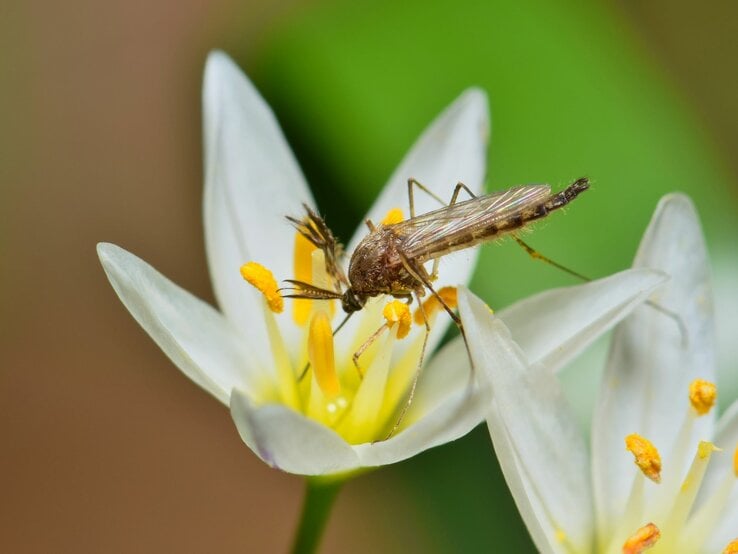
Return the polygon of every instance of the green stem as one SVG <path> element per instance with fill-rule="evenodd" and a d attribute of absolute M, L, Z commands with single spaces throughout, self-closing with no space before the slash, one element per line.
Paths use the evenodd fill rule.
<path fill-rule="evenodd" d="M 307 477 L 306 482 L 306 491 L 300 523 L 291 549 L 292 554 L 312 554 L 316 552 L 337 494 L 346 479 L 341 476 L 333 476 L 329 477 Z"/>

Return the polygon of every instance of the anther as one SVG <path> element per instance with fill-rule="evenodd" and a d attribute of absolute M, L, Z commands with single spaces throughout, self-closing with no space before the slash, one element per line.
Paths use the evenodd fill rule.
<path fill-rule="evenodd" d="M 738 446 L 735 447 L 733 458 L 733 471 L 735 476 L 738 477 Z"/>
<path fill-rule="evenodd" d="M 623 554 L 640 554 L 655 545 L 655 543 L 661 538 L 661 533 L 658 527 L 653 523 L 648 523 L 648 524 L 640 528 L 626 540 L 622 547 Z"/>
<path fill-rule="evenodd" d="M 659 483 L 661 479 L 660 473 L 661 471 L 661 461 L 659 453 L 655 446 L 647 439 L 635 433 L 625 437 L 626 449 L 634 455 L 635 459 L 635 464 L 640 468 L 644 475 L 653 481 Z"/>
<path fill-rule="evenodd" d="M 277 289 L 277 283 L 271 271 L 259 264 L 252 261 L 241 266 L 240 271 L 243 278 L 263 294 L 271 311 L 277 313 L 281 313 L 284 308 L 284 302 Z"/>
<path fill-rule="evenodd" d="M 398 208 L 391 208 L 387 213 L 384 218 L 381 222 L 382 225 L 390 225 L 395 224 L 401 222 L 404 218 L 402 210 Z"/>
<path fill-rule="evenodd" d="M 401 340 L 410 332 L 411 322 L 410 312 L 407 304 L 398 300 L 394 300 L 385 305 L 383 312 L 383 316 L 386 320 L 388 325 L 392 326 L 394 324 L 398 324 L 396 337 Z"/>
<path fill-rule="evenodd" d="M 308 355 L 318 385 L 325 396 L 330 399 L 335 398 L 341 391 L 341 385 L 335 369 L 334 344 L 333 333 L 330 320 L 326 312 L 320 310 L 315 313 L 310 324 L 308 342 Z"/>
<path fill-rule="evenodd" d="M 416 324 L 420 325 L 424 324 L 423 313 L 424 310 L 426 318 L 430 320 L 435 313 L 444 308 L 435 295 L 431 295 L 428 299 L 423 302 L 423 310 L 419 308 L 414 311 L 414 320 Z M 457 288 L 448 286 L 450 287 L 443 287 L 437 291 L 444 303 L 452 309 L 456 308 L 458 304 L 457 295 Z"/>
<path fill-rule="evenodd" d="M 722 552 L 722 554 L 738 554 L 738 538 L 729 543 Z"/>
<path fill-rule="evenodd" d="M 717 395 L 717 388 L 713 383 L 700 379 L 696 379 L 690 384 L 689 393 L 690 402 L 697 414 L 701 416 L 707 414 L 711 410 L 715 403 Z"/>
<path fill-rule="evenodd" d="M 295 236 L 293 262 L 293 273 L 296 280 L 308 283 L 312 283 L 312 253 L 317 247 L 298 231 Z M 298 325 L 303 325 L 306 323 L 310 313 L 311 301 L 308 299 L 293 299 L 293 318 Z"/>

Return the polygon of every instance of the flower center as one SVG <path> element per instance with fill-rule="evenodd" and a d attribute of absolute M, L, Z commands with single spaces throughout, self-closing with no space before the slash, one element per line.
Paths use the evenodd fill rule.
<path fill-rule="evenodd" d="M 667 469 L 662 480 L 662 463 L 660 454 L 651 441 L 638 434 L 628 435 L 625 440 L 627 449 L 634 455 L 636 465 L 640 470 L 633 483 L 621 521 L 617 524 L 605 550 L 609 553 L 640 553 L 648 548 L 649 554 L 679 552 L 698 552 L 708 539 L 726 506 L 738 472 L 738 447 L 734 454 L 733 472 L 726 477 L 723 485 L 715 488 L 711 495 L 696 505 L 695 501 L 712 455 L 720 450 L 710 442 L 700 441 L 696 449 L 690 444 L 694 421 L 710 412 L 716 401 L 717 390 L 714 384 L 697 378 L 689 385 L 689 397 L 690 405 L 672 451 L 665 461 Z M 695 453 L 685 475 L 680 475 L 678 468 L 685 466 L 690 449 Z M 647 491 L 644 477 L 648 478 L 657 489 Z M 634 532 L 640 521 L 652 521 Z"/>
<path fill-rule="evenodd" d="M 335 301 L 298 298 L 293 300 L 291 320 L 277 322 L 276 315 L 284 310 L 283 299 L 279 294 L 276 281 L 269 270 L 253 261 L 241 267 L 242 277 L 263 294 L 265 310 L 263 314 L 269 336 L 274 367 L 268 369 L 274 377 L 275 391 L 253 398 L 256 403 L 280 402 L 301 413 L 332 428 L 350 443 L 357 444 L 385 439 L 397 426 L 407 407 L 407 399 L 422 359 L 425 329 L 422 317 L 415 314 L 416 327 L 407 302 L 393 299 L 386 303 L 379 299 L 370 299 L 337 337 L 334 317 Z M 294 243 L 294 276 L 296 280 L 325 290 L 334 290 L 335 281 L 327 273 L 324 252 L 297 231 Z M 303 338 L 294 344 L 287 344 L 278 322 L 283 326 L 295 325 Z M 432 321 L 443 305 L 434 297 L 430 297 L 423 305 L 428 320 Z M 439 291 L 441 298 L 451 308 L 456 307 L 456 289 L 447 286 Z M 402 221 L 402 211 L 394 209 L 381 221 L 385 226 Z M 403 421 L 409 423 L 418 414 L 409 414 Z"/>

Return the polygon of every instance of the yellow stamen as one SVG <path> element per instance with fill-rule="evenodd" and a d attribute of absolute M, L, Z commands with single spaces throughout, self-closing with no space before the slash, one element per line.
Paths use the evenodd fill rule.
<path fill-rule="evenodd" d="M 419 325 L 424 324 L 423 315 L 422 311 L 424 311 L 427 319 L 430 320 L 435 313 L 443 308 L 442 304 L 435 295 L 431 295 L 428 299 L 423 302 L 423 310 L 417 308 L 414 314 L 414 322 Z M 444 287 L 437 291 L 444 303 L 453 309 L 457 307 L 458 303 L 457 296 L 457 288 L 448 286 L 450 287 Z"/>
<path fill-rule="evenodd" d="M 733 462 L 733 471 L 735 476 L 738 477 L 738 445 L 734 451 Z"/>
<path fill-rule="evenodd" d="M 407 304 L 398 300 L 393 300 L 386 305 L 383 310 L 383 315 L 389 325 L 397 324 L 397 338 L 400 339 L 404 338 L 410 332 L 411 322 L 410 312 Z"/>
<path fill-rule="evenodd" d="M 402 210 L 398 208 L 391 208 L 387 213 L 384 218 L 381 222 L 382 225 L 390 225 L 395 224 L 401 222 L 404 218 Z"/>
<path fill-rule="evenodd" d="M 644 475 L 653 481 L 659 483 L 661 479 L 660 473 L 661 471 L 661 461 L 659 453 L 655 446 L 648 440 L 640 435 L 634 433 L 625 437 L 626 449 L 634 455 L 635 459 L 635 464 L 640 468 Z"/>
<path fill-rule="evenodd" d="M 623 554 L 639 554 L 655 545 L 661 535 L 659 528 L 654 523 L 649 523 L 639 529 L 624 542 L 622 549 Z"/>
<path fill-rule="evenodd" d="M 293 271 L 294 279 L 300 281 L 310 283 L 312 282 L 312 254 L 316 249 L 315 245 L 304 237 L 301 233 L 297 232 L 295 236 L 293 263 Z M 294 299 L 293 304 L 293 319 L 299 325 L 304 325 L 307 321 L 310 314 L 311 300 L 307 299 Z"/>
<path fill-rule="evenodd" d="M 711 410 L 715 403 L 717 395 L 717 388 L 713 383 L 700 379 L 696 379 L 690 384 L 689 391 L 689 397 L 692 406 L 699 416 L 704 415 Z"/>
<path fill-rule="evenodd" d="M 738 539 L 735 539 L 728 544 L 722 552 L 722 554 L 738 554 Z"/>
<path fill-rule="evenodd" d="M 341 386 L 335 368 L 334 346 L 333 333 L 329 317 L 325 311 L 320 310 L 316 312 L 311 321 L 308 340 L 308 355 L 315 378 L 323 394 L 329 399 L 335 398 L 341 391 Z"/>
<path fill-rule="evenodd" d="M 277 290 L 277 283 L 271 271 L 256 262 L 251 261 L 241 266 L 240 271 L 243 278 L 263 294 L 271 311 L 277 313 L 281 313 L 284 308 L 284 302 Z"/>

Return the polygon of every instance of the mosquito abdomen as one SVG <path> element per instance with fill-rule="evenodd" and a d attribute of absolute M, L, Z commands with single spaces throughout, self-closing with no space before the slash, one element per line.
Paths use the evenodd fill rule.
<path fill-rule="evenodd" d="M 421 261 L 438 258 L 460 250 L 472 247 L 515 231 L 537 220 L 545 217 L 551 212 L 563 207 L 572 201 L 581 193 L 589 188 L 589 182 L 587 178 L 580 178 L 565 189 L 550 196 L 538 204 L 524 208 L 517 212 L 511 213 L 505 217 L 495 220 L 488 225 L 471 230 L 467 233 L 457 234 L 453 239 L 446 242 L 437 241 L 434 248 L 430 248 L 424 253 L 420 255 Z"/>

